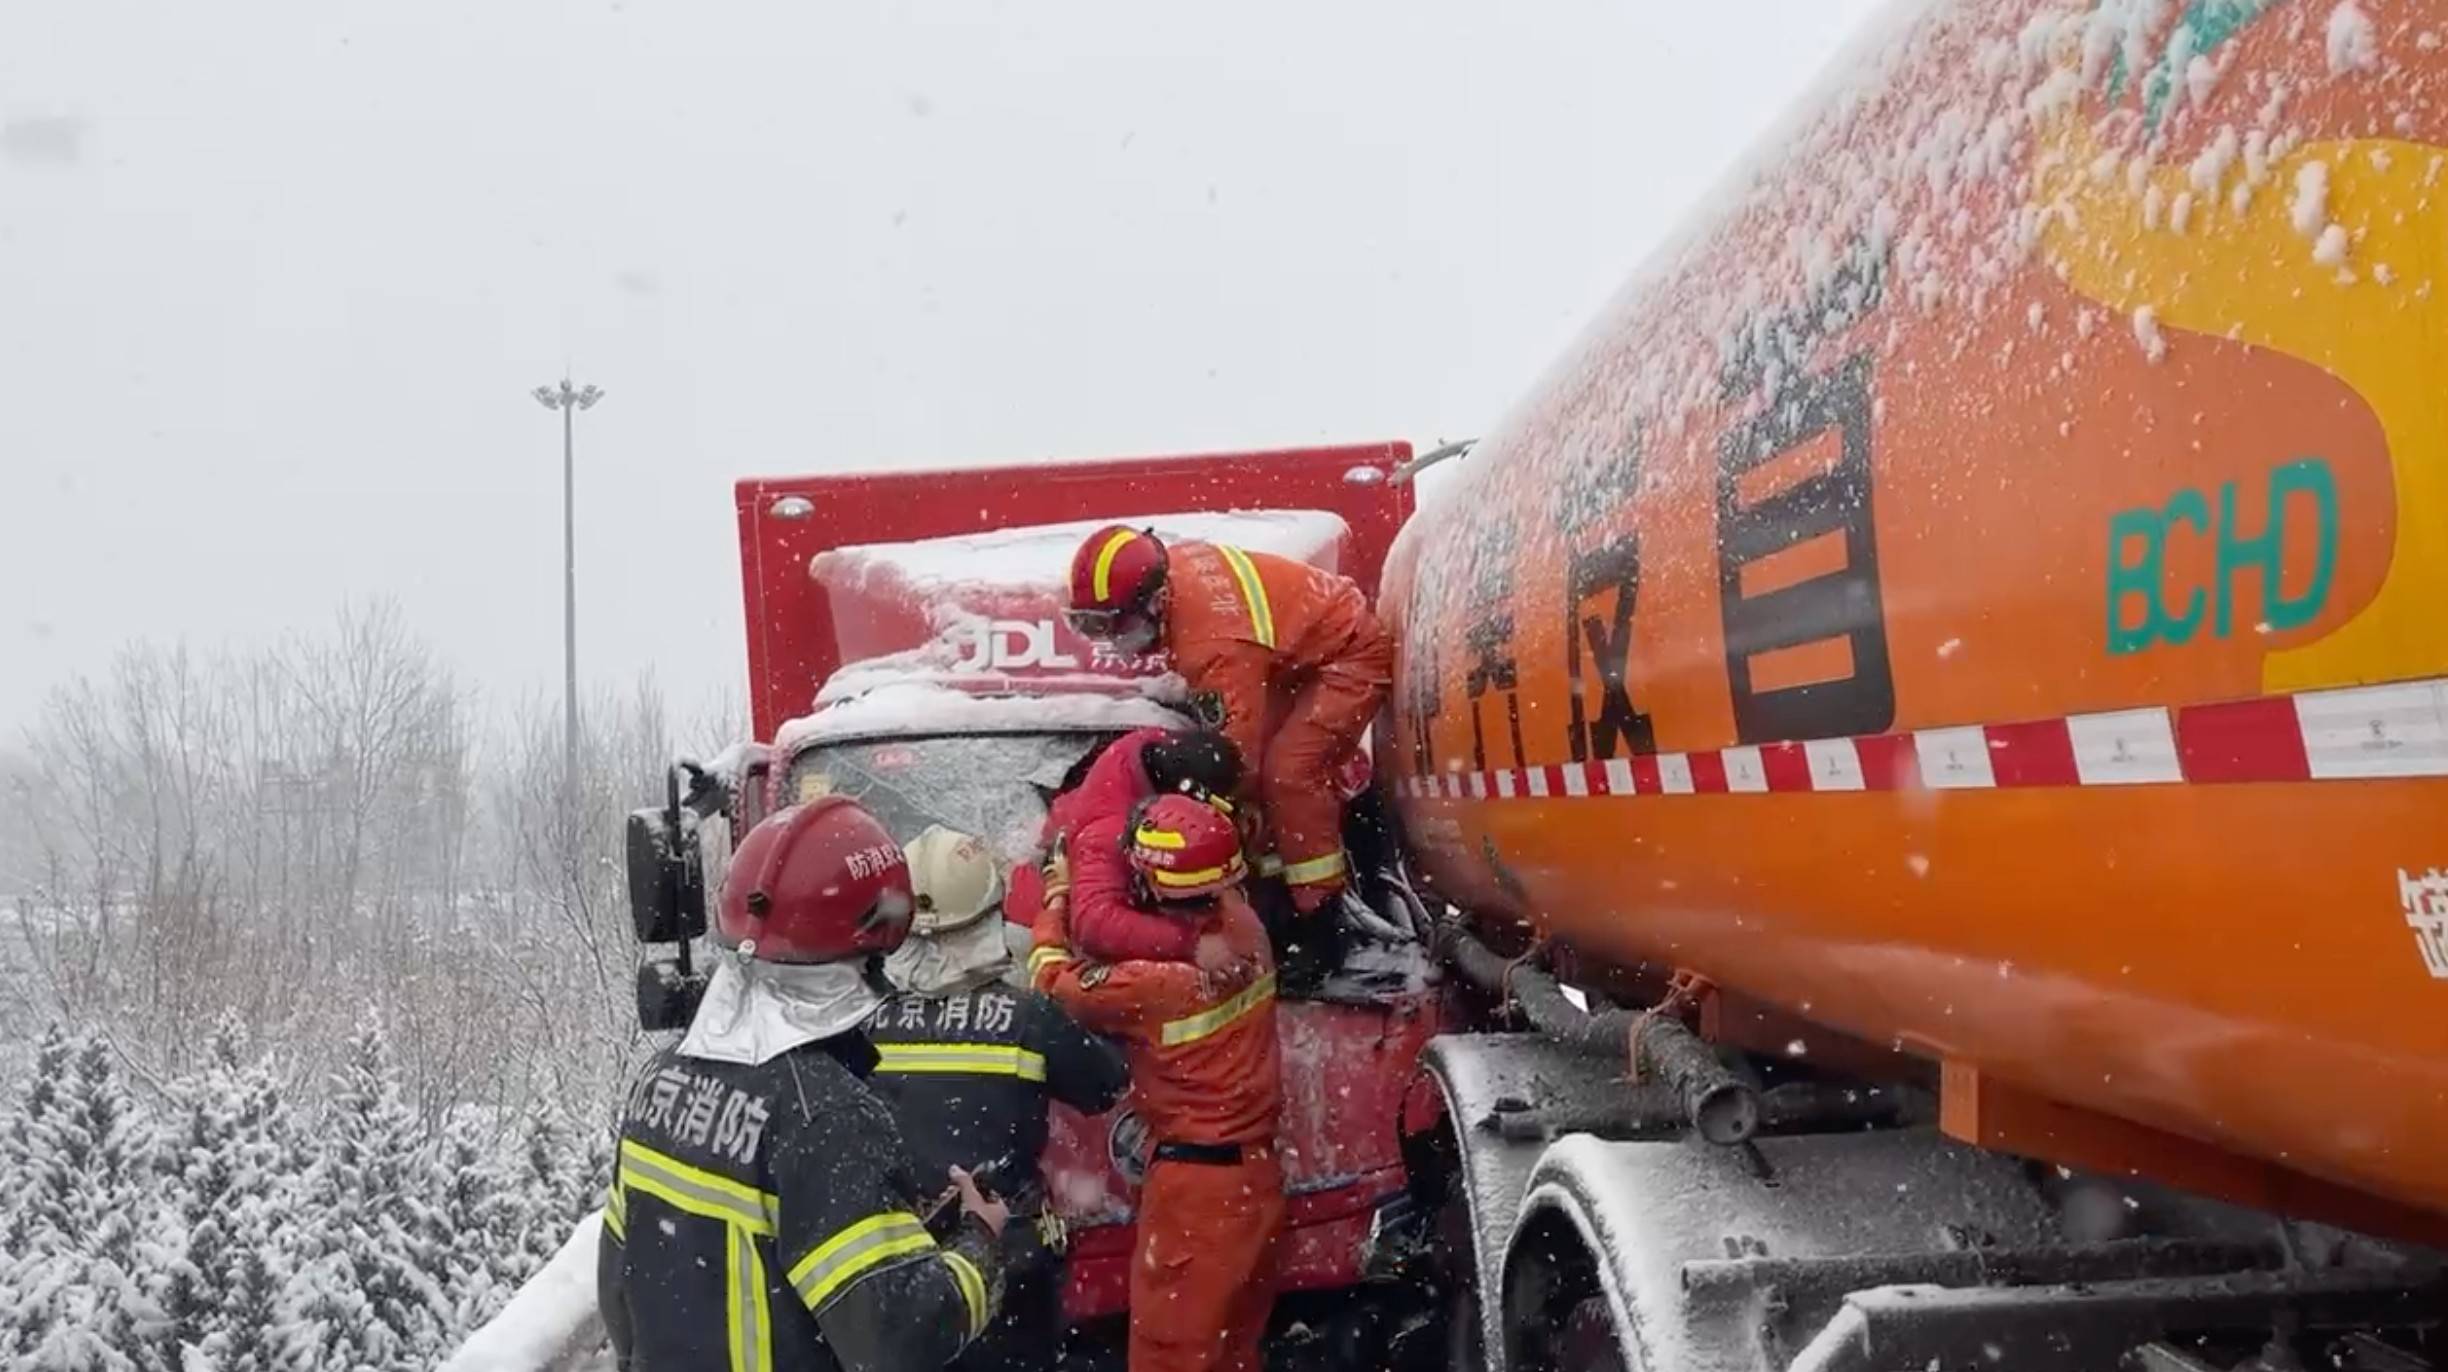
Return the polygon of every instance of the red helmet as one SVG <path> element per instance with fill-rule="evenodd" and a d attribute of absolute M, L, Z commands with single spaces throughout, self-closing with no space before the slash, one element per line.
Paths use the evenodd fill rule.
<path fill-rule="evenodd" d="M 1137 530 L 1120 524 L 1104 526 L 1090 535 L 1076 551 L 1071 566 L 1068 620 L 1082 635 L 1100 640 L 1115 638 L 1127 616 L 1146 616 L 1165 577 L 1165 548 L 1151 530 Z"/>
<path fill-rule="evenodd" d="M 1239 884 L 1246 873 L 1240 835 L 1226 807 L 1215 802 L 1170 792 L 1150 798 L 1136 809 L 1126 850 L 1129 863 L 1157 899 L 1179 901 L 1205 898 Z"/>
<path fill-rule="evenodd" d="M 741 947 L 760 960 L 785 963 L 826 963 L 892 951 L 904 941 L 915 911 L 910 876 L 903 851 L 880 822 L 848 796 L 832 795 L 780 810 L 753 827 L 733 856 L 721 891 L 716 932 L 721 944 Z"/>

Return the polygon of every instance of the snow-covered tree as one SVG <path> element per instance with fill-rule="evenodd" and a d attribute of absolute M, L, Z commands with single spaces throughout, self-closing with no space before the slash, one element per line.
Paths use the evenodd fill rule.
<path fill-rule="evenodd" d="M 154 1294 L 170 1323 L 162 1361 L 175 1368 L 194 1351 L 220 1372 L 256 1372 L 270 1365 L 266 1334 L 278 1257 L 274 1222 L 293 1179 L 281 1170 L 290 1129 L 278 1083 L 267 1062 L 248 1062 L 245 1030 L 233 1012 L 224 1012 L 210 1039 L 202 1069 L 173 1086 L 174 1117 L 164 1133 L 157 1167 L 168 1203 L 167 1232 L 153 1277 Z"/>
<path fill-rule="evenodd" d="M 556 1253 L 578 1221 L 601 1205 L 611 1168 L 611 1137 L 605 1130 L 577 1125 L 558 1100 L 549 1097 L 526 1115 L 517 1186 L 531 1206 L 531 1223 L 525 1228 L 518 1258 L 520 1279 L 532 1274 Z"/>
<path fill-rule="evenodd" d="M 447 1350 L 452 1303 L 444 1288 L 448 1270 L 437 1198 L 430 1193 L 432 1172 L 418 1122 L 404 1103 L 381 1019 L 369 1012 L 351 1039 L 345 1061 L 333 1078 L 324 1126 L 325 1145 L 305 1184 L 297 1268 L 285 1286 L 280 1305 L 283 1366 L 368 1366 L 379 1371 L 425 1367 Z M 329 1342 L 321 1351 L 311 1346 L 317 1337 Z"/>
<path fill-rule="evenodd" d="M 0 1196 L 0 1254 L 24 1254 L 36 1212 L 31 1189 L 36 1173 L 34 1159 L 48 1142 L 38 1142 L 57 1107 L 62 1082 L 67 1078 L 72 1046 L 62 1026 L 53 1022 L 38 1043 L 33 1066 L 15 1116 L 0 1131 L 0 1177 L 7 1180 L 6 1194 Z"/>
<path fill-rule="evenodd" d="M 220 1289 L 222 1326 L 208 1337 L 203 1349 L 216 1372 L 276 1372 L 281 1367 L 278 1319 L 285 1275 L 271 1231 L 273 1201 L 253 1198 L 236 1209 L 231 1229 L 243 1240 L 232 1244 L 226 1284 Z"/>
<path fill-rule="evenodd" d="M 345 1247 L 335 1246 L 303 1264 L 283 1285 L 272 1334 L 273 1366 L 281 1372 L 323 1372 L 324 1368 L 352 1372 L 386 1372 L 392 1368 L 425 1366 L 432 1359 L 417 1360 L 409 1355 L 394 1332 L 384 1323 L 365 1291 L 358 1267 Z"/>
<path fill-rule="evenodd" d="M 433 1188 L 439 1200 L 440 1235 L 446 1254 L 454 1340 L 492 1317 L 507 1301 L 521 1275 L 507 1260 L 525 1219 L 523 1200 L 493 1149 L 487 1120 L 473 1107 L 461 1107 L 449 1116 L 432 1156 Z"/>
<path fill-rule="evenodd" d="M 147 1172 L 145 1134 L 104 1039 L 90 1035 L 75 1045 L 72 1063 L 56 1082 L 57 1094 L 41 1123 L 30 1130 L 26 1198 L 32 1214 L 16 1274 L 19 1357 L 46 1372 L 147 1372 L 168 1322 L 137 1276 L 147 1258 L 142 1242 L 158 1209 Z"/>

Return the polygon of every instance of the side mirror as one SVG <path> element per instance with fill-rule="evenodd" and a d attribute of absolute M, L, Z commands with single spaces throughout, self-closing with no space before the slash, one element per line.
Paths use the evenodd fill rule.
<path fill-rule="evenodd" d="M 626 833 L 626 862 L 630 904 L 635 936 L 642 943 L 683 943 L 706 932 L 706 893 L 694 817 L 668 806 L 642 808 L 629 814 Z"/>

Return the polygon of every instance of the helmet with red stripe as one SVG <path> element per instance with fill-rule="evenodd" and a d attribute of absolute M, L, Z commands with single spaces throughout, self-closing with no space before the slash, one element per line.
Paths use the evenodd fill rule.
<path fill-rule="evenodd" d="M 716 932 L 719 942 L 765 961 L 800 964 L 833 962 L 896 949 L 910 931 L 915 904 L 904 851 L 877 819 L 848 796 L 832 795 L 777 811 L 750 830 L 731 860 L 720 896 Z"/>
<path fill-rule="evenodd" d="M 1171 793 L 1151 797 L 1135 808 L 1126 847 L 1127 860 L 1149 894 L 1159 901 L 1177 902 L 1203 900 L 1241 883 L 1246 873 L 1240 835 L 1224 802 Z"/>
<path fill-rule="evenodd" d="M 1067 616 L 1073 628 L 1085 636 L 1100 640 L 1124 639 L 1134 625 L 1153 625 L 1157 598 L 1164 581 L 1166 564 L 1164 546 L 1151 529 L 1134 529 L 1117 523 L 1100 528 L 1083 541 L 1072 559 Z"/>

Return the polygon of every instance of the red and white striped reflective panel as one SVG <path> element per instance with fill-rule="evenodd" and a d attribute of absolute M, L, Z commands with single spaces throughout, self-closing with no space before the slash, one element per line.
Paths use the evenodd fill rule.
<path fill-rule="evenodd" d="M 1502 800 L 1648 795 L 2229 783 L 2448 776 L 2448 680 L 2426 680 L 2174 708 L 2149 707 L 2022 723 L 1934 728 L 1905 733 L 1754 745 L 1518 769 L 1415 775 L 1396 780 L 1398 793 L 1411 798 Z"/>

